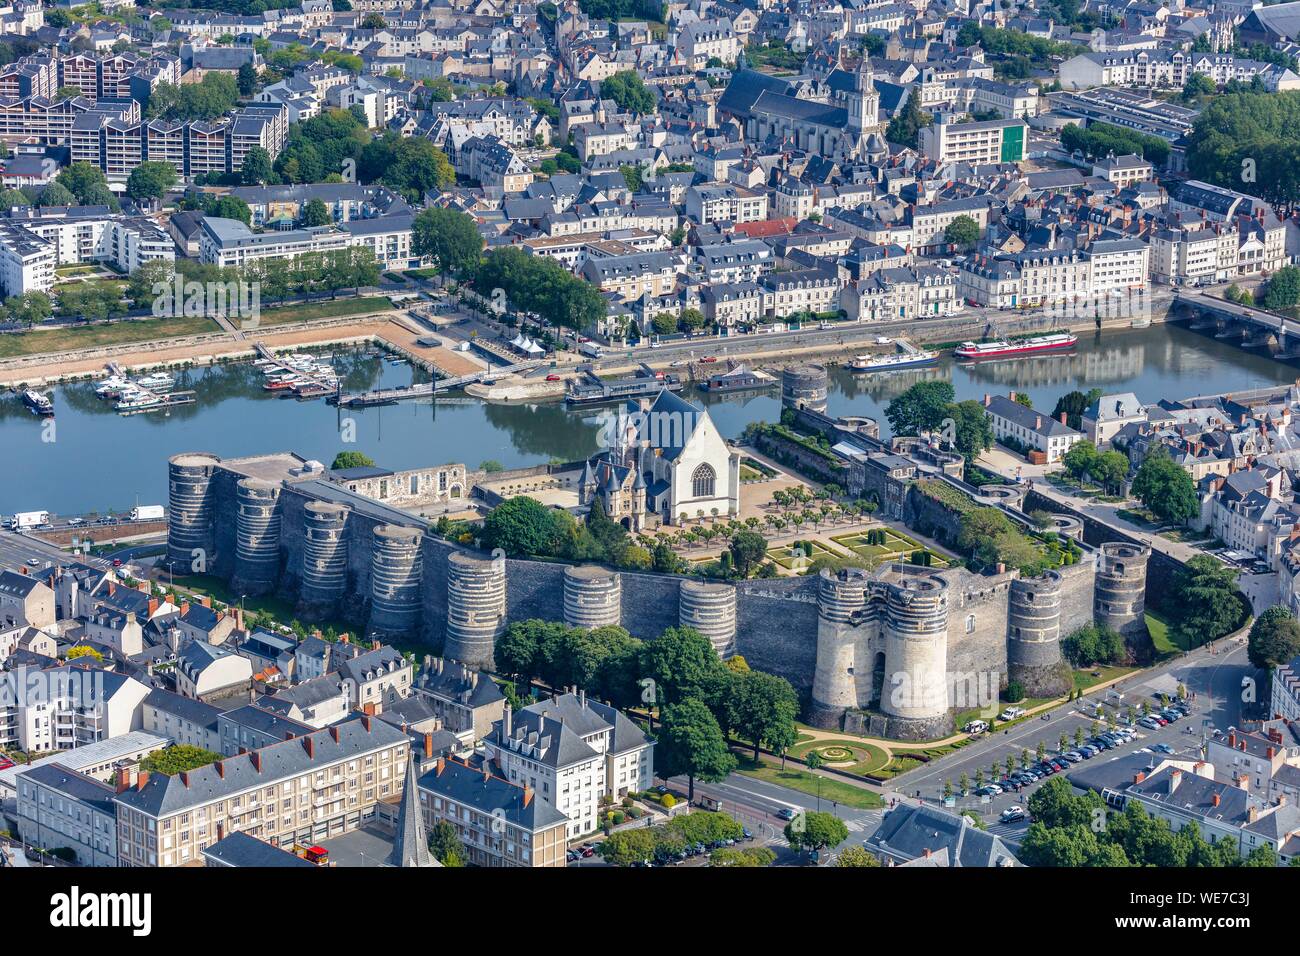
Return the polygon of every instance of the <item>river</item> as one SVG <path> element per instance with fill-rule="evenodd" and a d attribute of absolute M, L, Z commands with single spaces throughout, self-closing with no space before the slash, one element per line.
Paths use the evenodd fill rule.
<path fill-rule="evenodd" d="M 406 403 L 382 408 L 338 410 L 322 401 L 300 402 L 261 390 L 263 376 L 249 364 L 230 364 L 186 371 L 176 387 L 195 390 L 198 402 L 169 411 L 123 417 L 95 396 L 89 382 L 55 387 L 56 418 L 53 433 L 12 395 L 0 396 L 0 514 L 42 509 L 67 515 L 167 502 L 167 458 L 181 451 L 205 451 L 229 457 L 288 450 L 329 463 L 340 449 L 362 450 L 382 466 L 397 470 L 445 462 L 462 462 L 473 469 L 489 458 L 508 468 L 584 457 L 597 449 L 599 409 L 569 410 L 559 402 L 531 405 L 492 405 L 476 402 Z M 1114 330 L 1083 336 L 1074 353 L 959 366 L 947 356 L 934 368 L 856 376 L 839 367 L 832 372 L 829 413 L 872 416 L 888 431 L 882 411 L 891 399 L 920 378 L 951 379 L 959 400 L 1013 390 L 1028 392 L 1038 409 L 1049 412 L 1062 392 L 1100 387 L 1109 392 L 1132 391 L 1144 402 L 1292 382 L 1299 368 L 1177 326 L 1156 325 L 1144 330 Z M 779 414 L 778 390 L 701 397 L 724 437 L 736 436 L 751 421 L 775 420 Z M 349 391 L 404 385 L 423 380 L 423 373 L 372 353 L 342 352 L 334 358 Z M 355 423 L 355 443 L 344 444 L 339 430 L 349 419 Z"/>

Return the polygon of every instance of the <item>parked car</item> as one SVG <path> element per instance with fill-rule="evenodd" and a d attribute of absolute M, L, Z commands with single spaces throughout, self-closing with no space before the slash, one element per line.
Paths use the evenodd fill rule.
<path fill-rule="evenodd" d="M 1007 708 L 1000 714 L 998 719 L 1005 721 L 1013 720 L 1023 715 L 1024 711 L 1022 708 L 1013 706 Z"/>
<path fill-rule="evenodd" d="M 790 807 L 784 807 L 775 814 L 780 820 L 790 821 L 794 819 L 798 816 L 799 811 Z"/>
<path fill-rule="evenodd" d="M 1071 763 L 1077 763 L 1083 759 L 1081 754 L 1076 749 L 1063 754 L 1064 759 L 1065 759 Z"/>
<path fill-rule="evenodd" d="M 1020 821 L 1026 819 L 1026 814 L 1022 806 L 1016 805 L 1005 809 L 1000 816 L 1000 822 L 1007 823 Z"/>
<path fill-rule="evenodd" d="M 1173 748 L 1168 744 L 1161 742 L 1152 745 L 1151 749 L 1162 754 L 1173 754 Z"/>

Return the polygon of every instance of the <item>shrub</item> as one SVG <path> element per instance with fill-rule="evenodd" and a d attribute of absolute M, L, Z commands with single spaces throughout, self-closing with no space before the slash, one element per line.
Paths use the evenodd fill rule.
<path fill-rule="evenodd" d="M 1017 703 L 1023 700 L 1025 696 L 1023 685 L 1018 681 L 1013 680 L 1008 683 L 1007 689 L 1005 695 L 1007 701 L 1011 703 Z"/>
<path fill-rule="evenodd" d="M 625 822 L 627 816 L 621 811 L 613 811 L 610 818 L 612 825 L 616 826 Z"/>
<path fill-rule="evenodd" d="M 664 794 L 661 800 L 661 804 L 667 809 L 673 808 L 676 804 L 676 798 L 671 794 Z"/>

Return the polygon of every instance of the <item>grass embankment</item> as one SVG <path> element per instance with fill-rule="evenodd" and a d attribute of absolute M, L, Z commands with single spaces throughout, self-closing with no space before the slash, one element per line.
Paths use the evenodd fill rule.
<path fill-rule="evenodd" d="M 128 321 L 50 329 L 36 329 L 24 332 L 0 335 L 0 358 L 13 358 L 39 354 L 128 344 L 195 335 L 219 331 L 217 324 L 209 318 L 198 316 Z"/>
<path fill-rule="evenodd" d="M 335 318 L 381 311 L 394 308 L 392 301 L 383 295 L 361 298 L 341 299 L 299 304 L 275 308 L 263 308 L 259 325 L 263 327 L 328 318 Z"/>
<path fill-rule="evenodd" d="M 779 763 L 762 759 L 755 765 L 751 757 L 739 757 L 738 772 L 744 775 L 799 791 L 812 796 L 819 796 L 826 803 L 832 802 L 860 809 L 872 809 L 882 806 L 882 799 L 879 794 L 842 781 L 818 775 L 802 769 L 788 762 L 786 768 L 782 770 Z"/>

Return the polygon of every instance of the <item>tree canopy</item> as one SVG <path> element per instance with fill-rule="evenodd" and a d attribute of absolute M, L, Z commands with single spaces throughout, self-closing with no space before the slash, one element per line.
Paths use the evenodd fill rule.
<path fill-rule="evenodd" d="M 948 408 L 954 403 L 955 393 L 952 383 L 942 380 L 918 381 L 888 404 L 885 414 L 895 435 L 917 435 L 924 431 L 932 431 L 939 428 L 948 414 Z"/>
<path fill-rule="evenodd" d="M 1199 513 L 1199 504 L 1194 483 L 1185 469 L 1171 459 L 1162 446 L 1147 455 L 1138 469 L 1132 484 L 1132 492 L 1157 518 L 1169 523 L 1183 523 Z"/>
<path fill-rule="evenodd" d="M 1252 665 L 1258 668 L 1274 668 L 1290 662 L 1300 655 L 1300 624 L 1289 609 L 1279 604 L 1263 611 L 1251 627 L 1248 644 L 1248 654 Z"/>

